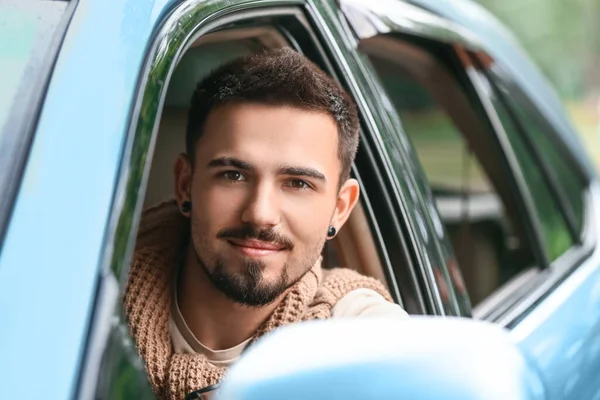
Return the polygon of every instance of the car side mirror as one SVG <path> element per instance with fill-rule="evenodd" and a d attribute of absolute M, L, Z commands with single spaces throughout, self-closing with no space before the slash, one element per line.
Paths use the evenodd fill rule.
<path fill-rule="evenodd" d="M 540 378 L 516 345 L 512 343 L 506 331 L 492 324 L 461 318 L 413 317 L 409 320 L 373 319 L 345 319 L 307 322 L 284 327 L 260 340 L 231 368 L 215 398 L 228 400 L 307 399 L 431 399 L 492 400 L 499 399 L 528 400 L 545 398 L 544 388 Z"/>

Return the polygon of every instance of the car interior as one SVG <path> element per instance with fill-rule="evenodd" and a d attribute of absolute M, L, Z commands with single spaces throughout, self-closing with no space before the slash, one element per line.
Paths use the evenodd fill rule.
<path fill-rule="evenodd" d="M 154 152 L 144 203 L 145 207 L 173 198 L 174 182 L 173 166 L 178 154 L 185 152 L 185 140 L 188 106 L 197 83 L 219 65 L 240 56 L 262 49 L 289 46 L 289 42 L 273 27 L 255 27 L 224 30 L 204 35 L 190 47 L 174 71 L 167 93 L 164 105 Z M 342 266 L 353 269 L 365 275 L 372 276 L 387 284 L 385 275 L 363 206 L 360 201 L 346 223 L 339 231 L 335 239 L 328 242 L 323 251 L 323 268 Z"/>

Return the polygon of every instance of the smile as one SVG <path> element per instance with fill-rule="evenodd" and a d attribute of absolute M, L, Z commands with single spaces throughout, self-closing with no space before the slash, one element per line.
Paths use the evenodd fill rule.
<path fill-rule="evenodd" d="M 282 246 L 278 244 L 274 243 L 261 241 L 257 240 L 245 240 L 231 239 L 227 241 L 239 251 L 246 256 L 253 257 L 263 257 L 275 254 L 280 252 L 284 250 Z"/>

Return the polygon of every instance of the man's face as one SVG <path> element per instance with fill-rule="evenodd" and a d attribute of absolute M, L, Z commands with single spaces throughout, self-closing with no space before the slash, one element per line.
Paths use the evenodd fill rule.
<path fill-rule="evenodd" d="M 338 129 L 330 115 L 293 108 L 251 104 L 230 104 L 215 109 L 209 115 L 202 135 L 196 145 L 195 161 L 189 182 L 189 194 L 192 205 L 191 215 L 192 241 L 198 262 L 218 288 L 236 302 L 251 306 L 260 306 L 270 303 L 310 270 L 319 257 L 327 236 L 327 230 L 332 224 L 338 228 L 343 224 L 348 201 L 340 203 L 338 188 L 341 165 L 338 156 Z M 178 176 L 178 185 L 185 187 L 186 179 Z"/>

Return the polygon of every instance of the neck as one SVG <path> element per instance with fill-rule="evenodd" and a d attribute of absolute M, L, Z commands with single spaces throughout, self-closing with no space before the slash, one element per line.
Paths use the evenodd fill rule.
<path fill-rule="evenodd" d="M 221 350 L 235 346 L 252 337 L 284 298 L 286 293 L 282 294 L 275 302 L 263 307 L 250 307 L 242 305 L 231 300 L 222 292 L 216 288 L 208 276 L 205 270 L 197 261 L 192 245 L 187 250 L 185 260 L 179 275 L 177 286 L 177 299 L 180 311 L 187 325 L 196 338 L 205 346 L 214 350 Z"/>

